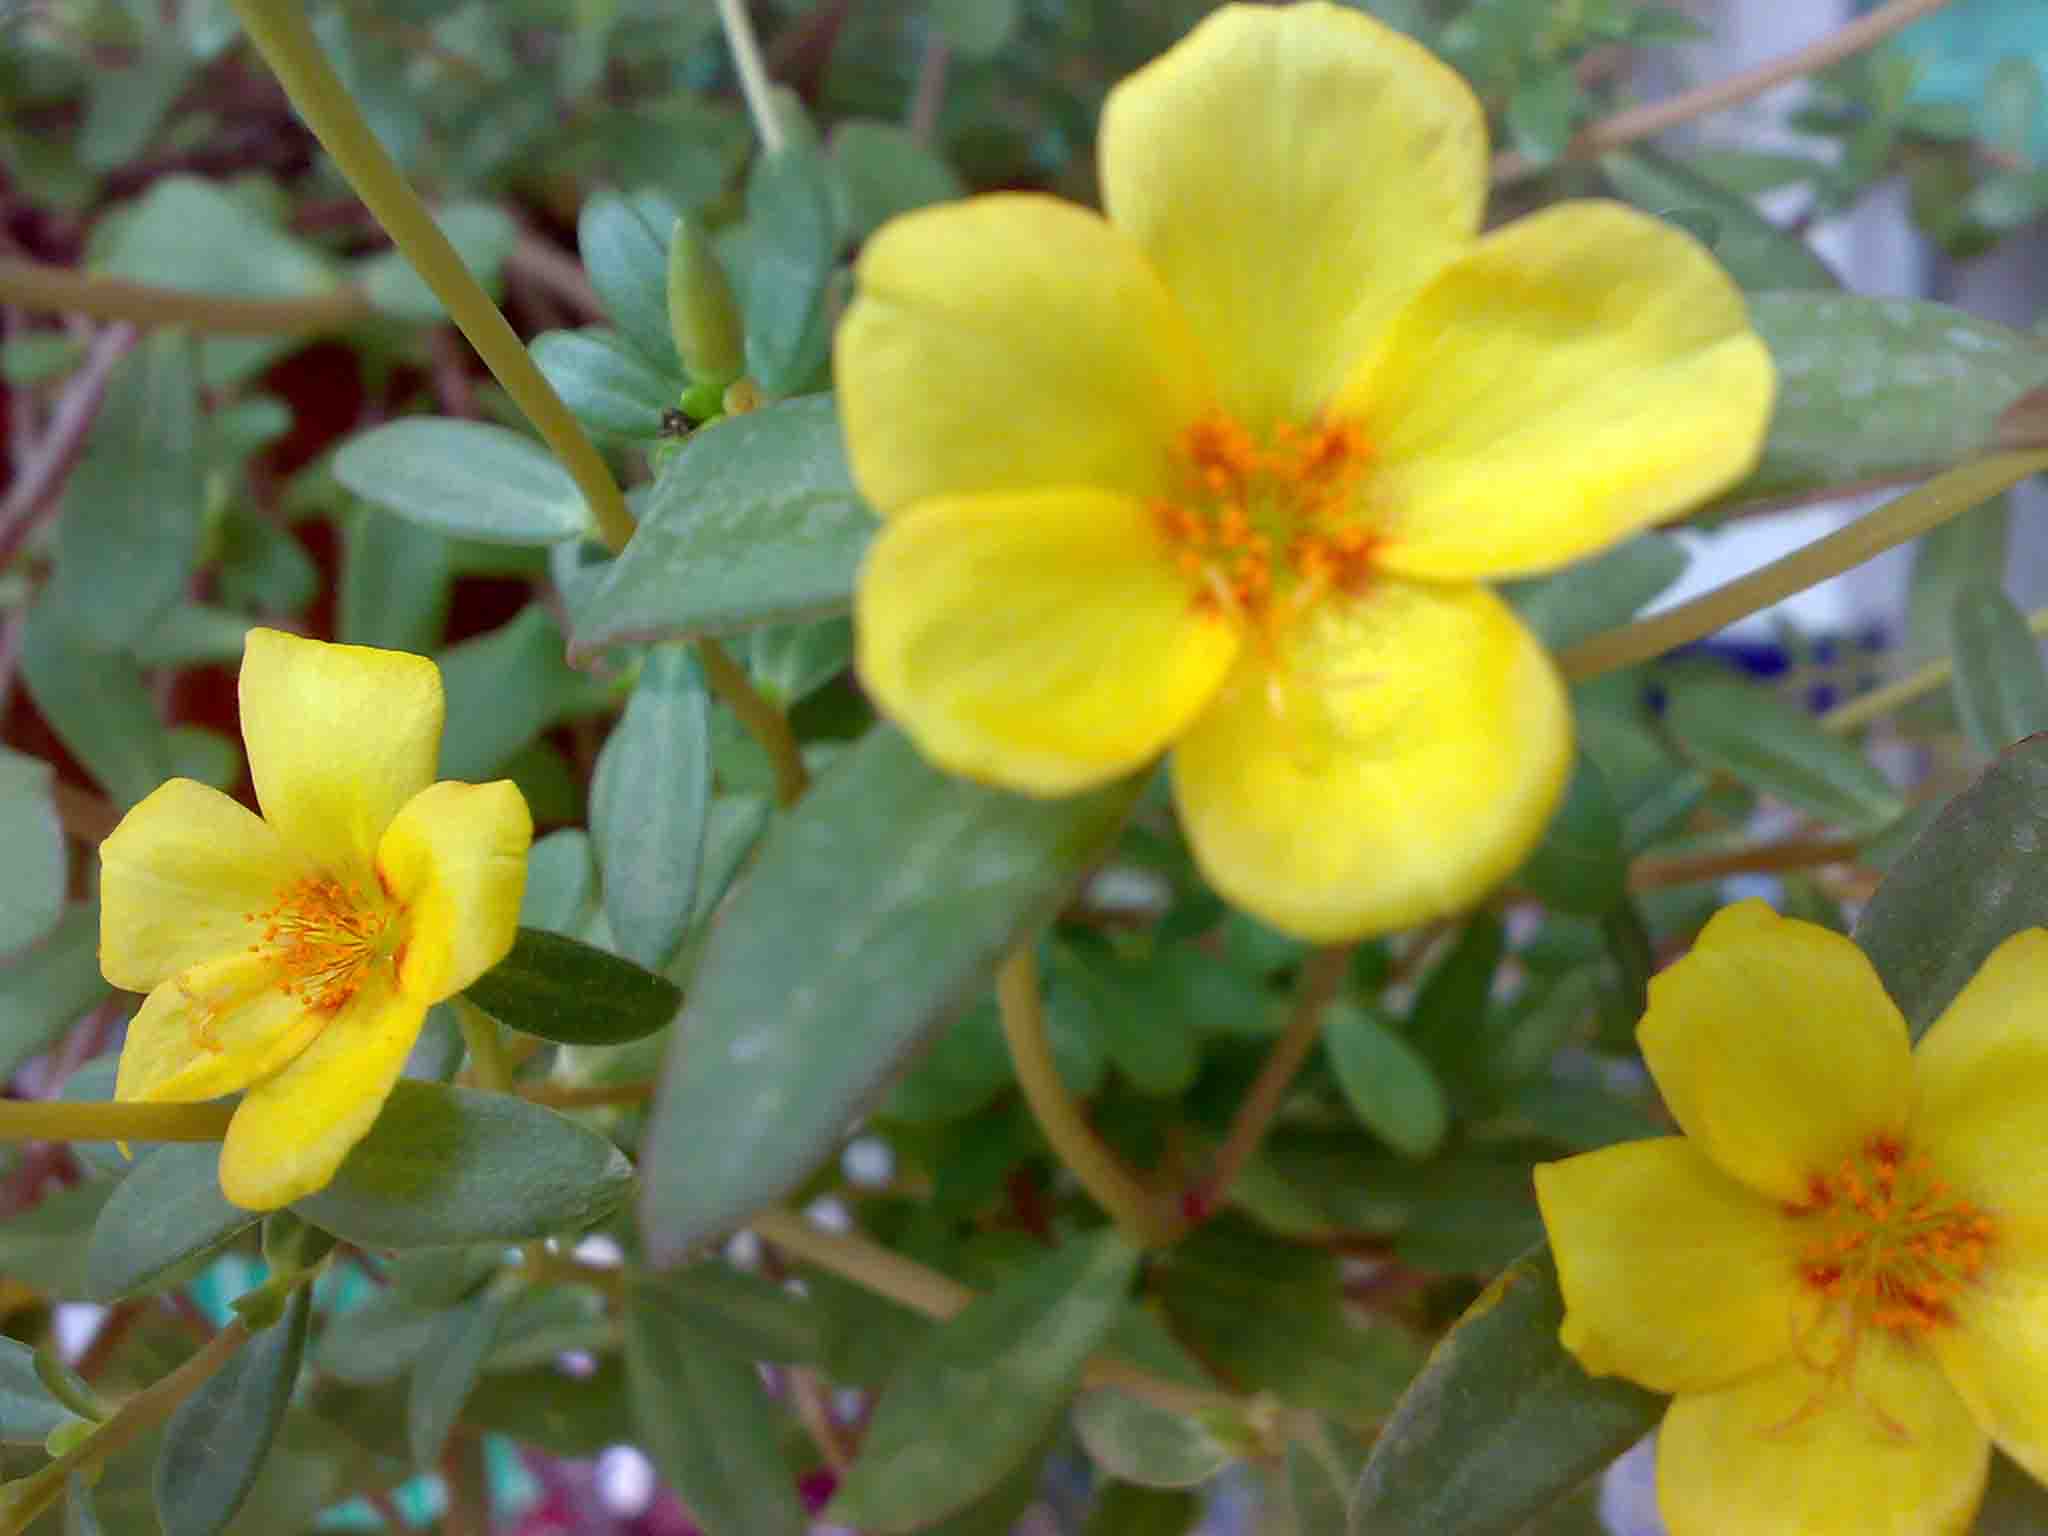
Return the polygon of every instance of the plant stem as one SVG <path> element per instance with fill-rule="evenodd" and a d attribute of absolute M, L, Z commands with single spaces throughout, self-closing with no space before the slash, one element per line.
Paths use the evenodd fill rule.
<path fill-rule="evenodd" d="M 578 1086 L 542 1082 L 521 1084 L 514 1090 L 530 1102 L 559 1109 L 622 1105 L 644 1102 L 652 1097 L 656 1086 L 652 1078 L 621 1083 Z"/>
<path fill-rule="evenodd" d="M 1855 862 L 1860 855 L 1860 843 L 1849 839 L 1796 839 L 1783 842 L 1708 852 L 1639 858 L 1631 864 L 1627 882 L 1632 891 L 1692 884 L 1739 873 L 1792 871 Z"/>
<path fill-rule="evenodd" d="M 1323 1015 L 1341 986 L 1351 962 L 1350 945 L 1321 947 L 1310 954 L 1302 966 L 1288 1023 L 1239 1108 L 1207 1177 L 1184 1198 L 1182 1216 L 1191 1224 L 1203 1220 L 1221 1205 L 1229 1189 L 1255 1152 L 1283 1102 L 1287 1090 L 1320 1038 Z"/>
<path fill-rule="evenodd" d="M 997 976 L 997 994 L 1004 1035 L 1021 1091 L 1037 1123 L 1059 1159 L 1134 1243 L 1143 1248 L 1162 1246 L 1176 1235 L 1176 1223 L 1150 1190 L 1097 1135 L 1059 1073 L 1048 1042 L 1032 946 L 1027 939 L 1004 962 Z"/>
<path fill-rule="evenodd" d="M 773 766 L 778 804 L 792 806 L 806 791 L 809 782 L 799 746 L 784 713 L 759 692 L 746 672 L 716 638 L 704 636 L 695 641 L 708 684 L 767 753 Z"/>
<path fill-rule="evenodd" d="M 906 128 L 918 142 L 929 144 L 933 138 L 943 104 L 951 56 L 950 46 L 936 28 L 931 28 L 924 41 L 912 100 L 906 116 Z"/>
<path fill-rule="evenodd" d="M 114 369 L 136 344 L 137 332 L 133 325 L 117 324 L 102 330 L 93 340 L 80 367 L 68 381 L 47 426 L 34 443 L 32 455 L 14 464 L 15 478 L 0 503 L 0 568 L 7 565 L 46 511 L 54 506 L 102 405 Z"/>
<path fill-rule="evenodd" d="M 315 333 L 340 329 L 369 317 L 374 312 L 364 292 L 349 284 L 325 292 L 296 298 L 252 298 L 223 296 L 162 287 L 18 259 L 0 258 L 0 299 L 34 310 L 75 314 L 147 328 L 178 327 L 214 334 L 270 335 Z"/>
<path fill-rule="evenodd" d="M 460 995 L 453 999 L 459 1027 L 468 1047 L 473 1074 L 478 1086 L 490 1092 L 509 1093 L 514 1091 L 511 1069 L 506 1057 L 501 1029 L 497 1021 Z"/>
<path fill-rule="evenodd" d="M 1819 717 L 1819 723 L 1824 729 L 1841 733 L 1850 732 L 1940 687 L 1951 678 L 1954 668 L 1954 657 L 1942 657 L 1925 664 L 1903 678 L 1839 705 Z M 2036 636 L 2048 635 L 2048 606 L 2027 615 L 2027 627 Z"/>
<path fill-rule="evenodd" d="M 295 108 L 383 228 L 444 305 L 455 324 L 574 479 L 590 510 L 599 536 L 615 551 L 623 548 L 633 532 L 633 522 L 620 489 L 601 456 L 534 363 L 503 316 L 469 271 L 376 138 L 323 56 L 299 0 L 233 0 L 247 34 L 280 80 Z"/>
<path fill-rule="evenodd" d="M 744 0 L 717 0 L 717 8 L 749 111 L 765 152 L 771 156 L 780 153 L 786 143 L 781 125 L 775 114 L 770 81 Z"/>
<path fill-rule="evenodd" d="M 37 1140 L 64 1141 L 156 1141 L 199 1142 L 223 1140 L 232 1114 L 232 1106 L 204 1103 L 135 1103 L 0 1099 L 0 1143 Z"/>
<path fill-rule="evenodd" d="M 857 1234 L 828 1234 L 786 1209 L 767 1208 L 749 1219 L 748 1225 L 765 1240 L 786 1253 L 942 1322 L 955 1316 L 977 1298 L 977 1292 Z M 1239 1412 L 1242 1405 L 1229 1395 L 1166 1380 L 1111 1356 L 1091 1357 L 1083 1374 L 1088 1387 L 1112 1387 L 1178 1413 Z"/>
<path fill-rule="evenodd" d="M 1831 66 L 1868 49 L 1918 18 L 1941 8 L 1948 0 L 1892 0 L 1805 47 L 1737 74 L 1656 102 L 1624 110 L 1579 129 L 1565 149 L 1565 158 L 1587 158 L 1758 96 L 1782 83 Z M 1496 182 L 1514 182 L 1544 169 L 1511 149 L 1494 157 L 1491 175 Z"/>
<path fill-rule="evenodd" d="M 1559 654 L 1558 665 L 1568 680 L 1580 680 L 1643 661 L 1716 631 L 1933 528 L 2048 467 L 2048 453 L 1994 455 L 1950 469 L 1851 524 L 1757 570 L 1662 613 L 1595 636 Z"/>

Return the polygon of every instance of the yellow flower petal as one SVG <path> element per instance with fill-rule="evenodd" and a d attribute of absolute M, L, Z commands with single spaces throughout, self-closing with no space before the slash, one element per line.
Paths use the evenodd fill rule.
<path fill-rule="evenodd" d="M 2008 1234 L 1975 1285 L 1964 1288 L 1952 1303 L 1958 1324 L 1933 1331 L 1927 1339 L 1952 1384 L 1996 1443 L 2038 1480 L 2048 1481 L 2048 1248 L 2037 1239 L 2023 1243 L 2021 1252 Z"/>
<path fill-rule="evenodd" d="M 1922 1039 L 1914 1055 L 1919 1100 L 1913 1143 L 1962 1194 L 1994 1212 L 2007 1241 L 2024 1239 L 2048 1254 L 2048 1046 L 2048 932 L 2030 928 L 2003 941 Z"/>
<path fill-rule="evenodd" d="M 291 849 L 330 875 L 346 880 L 367 872 L 378 841 L 400 806 L 433 781 L 443 721 L 443 694 L 438 668 L 428 659 L 400 652 L 318 642 L 262 628 L 249 630 L 240 677 L 241 722 L 252 777 L 265 818 Z"/>
<path fill-rule="evenodd" d="M 261 925 L 249 919 L 269 906 L 301 870 L 272 827 L 224 794 L 190 780 L 173 778 L 132 808 L 102 844 L 100 967 L 110 984 L 132 991 L 149 992 L 188 967 L 246 949 L 260 936 Z"/>
<path fill-rule="evenodd" d="M 377 870 L 389 895 L 408 909 L 399 973 L 401 989 L 414 999 L 434 1003 L 466 987 L 505 957 L 516 935 L 532 832 L 531 816 L 520 790 L 509 780 L 480 785 L 443 781 L 423 790 L 402 808 L 385 833 L 377 854 Z"/>
<path fill-rule="evenodd" d="M 1172 438 L 1209 402 L 1206 372 L 1185 323 L 1137 249 L 1092 212 L 1042 195 L 990 195 L 914 213 L 893 221 L 868 243 L 858 265 L 858 294 L 837 331 L 835 360 L 838 398 L 854 479 L 867 500 L 885 516 L 924 498 L 1088 485 L 1148 496 L 1163 491 Z"/>
<path fill-rule="evenodd" d="M 275 961 L 244 952 L 192 967 L 154 988 L 130 1022 L 118 1066 L 115 1098 L 123 1101 L 196 1102 L 235 1092 L 283 1068 L 319 1034 L 327 1016 L 310 1011 L 282 989 Z"/>
<path fill-rule="evenodd" d="M 1799 1237 L 1782 1208 L 1728 1177 L 1682 1137 L 1625 1143 L 1534 1169 L 1536 1193 L 1568 1306 L 1560 1337 L 1590 1374 L 1624 1376 L 1658 1392 L 1682 1392 L 1715 1389 L 1786 1357 L 1816 1309 L 1794 1266 Z"/>
<path fill-rule="evenodd" d="M 1224 404 L 1257 433 L 1280 419 L 1307 420 L 1326 404 L 1351 367 L 1406 300 L 1471 239 L 1479 224 L 1486 186 L 1485 124 L 1478 102 L 1459 76 L 1416 43 L 1355 11 L 1324 3 L 1279 8 L 1228 6 L 1206 19 L 1186 40 L 1112 89 L 1104 109 L 1099 148 L 1103 196 L 1111 221 L 1141 245 L 1188 316 L 1215 370 Z"/>
<path fill-rule="evenodd" d="M 1701 933 L 1691 953 L 1653 979 L 1637 1041 L 1677 1122 L 1722 1169 L 1765 1194 L 1790 1203 L 1806 1199 L 1814 1174 L 1829 1174 L 1878 1135 L 1904 1133 L 1912 1101 L 1910 1055 L 1905 1025 L 1864 955 L 1849 939 L 1816 925 L 1779 917 L 1761 902 L 1750 899 L 1720 911 Z"/>
<path fill-rule="evenodd" d="M 1658 1442 L 1658 1503 L 1671 1536 L 1729 1536 L 1733 1533 L 1766 1533 L 1770 1536 L 1956 1536 L 1968 1528 L 1981 1498 L 1989 1463 L 1989 1441 L 1927 1353 L 1877 1332 L 1863 1335 L 1849 1379 L 1831 1381 L 1796 1359 L 1715 1393 L 1678 1396 L 1667 1413 Z"/>
<path fill-rule="evenodd" d="M 1175 746 L 1174 785 L 1182 823 L 1205 874 L 1224 897 L 1296 936 L 1325 942 L 1391 930 L 1462 908 L 1512 871 L 1538 839 L 1564 785 L 1572 732 L 1564 693 L 1547 656 L 1505 605 L 1486 590 L 1382 581 L 1358 602 L 1321 604 L 1268 656 L 1250 648 L 1216 701 Z"/>
<path fill-rule="evenodd" d="M 396 989 L 387 967 L 378 967 L 359 994 L 329 1020 L 317 1038 L 286 1069 L 251 1088 L 233 1116 L 221 1151 L 220 1178 L 225 1198 L 246 1209 L 267 1210 L 286 1205 L 325 1186 L 347 1154 L 369 1130 L 398 1077 L 424 1021 L 427 1004 Z"/>
<path fill-rule="evenodd" d="M 859 675 L 884 712 L 903 726 L 925 754 L 950 771 L 1030 793 L 1065 794 L 1115 779 L 1155 757 L 1215 693 L 1239 645 L 1229 621 L 1195 611 L 1188 581 L 1174 567 L 1151 515 L 1137 501 L 1099 491 L 1075 490 L 931 501 L 889 522 L 867 556 L 856 596 Z"/>
<path fill-rule="evenodd" d="M 1696 241 L 1670 226 L 1616 204 L 1583 202 L 1554 206 L 1494 232 L 1445 269 L 1407 306 L 1343 393 L 1344 413 L 1363 423 L 1377 453 L 1367 504 L 1388 537 L 1378 556 L 1387 568 L 1437 579 L 1489 578 L 1551 570 L 1704 499 L 1744 473 L 1755 462 L 1771 411 L 1776 376 L 1766 347 L 1750 329 L 1740 291 Z"/>

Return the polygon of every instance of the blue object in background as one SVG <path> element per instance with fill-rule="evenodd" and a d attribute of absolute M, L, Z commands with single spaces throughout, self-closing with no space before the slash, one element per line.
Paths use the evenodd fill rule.
<path fill-rule="evenodd" d="M 1980 137 L 1994 138 L 1993 110 L 1989 105 L 1991 80 L 2001 61 L 2016 56 L 2031 61 L 2041 80 L 2048 83 L 2048 7 L 2039 0 L 1957 0 L 1902 30 L 1887 46 L 1916 63 L 1919 72 L 1910 99 L 1921 104 L 1969 107 Z M 2036 111 L 2028 152 L 2036 163 L 2048 163 L 2048 111 Z"/>

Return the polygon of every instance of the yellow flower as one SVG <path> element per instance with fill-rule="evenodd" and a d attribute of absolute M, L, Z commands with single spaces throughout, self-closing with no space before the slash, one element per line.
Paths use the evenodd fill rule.
<path fill-rule="evenodd" d="M 249 631 L 240 679 L 240 721 L 262 818 L 210 788 L 183 778 L 167 782 L 129 812 L 102 846 L 100 967 L 113 985 L 149 995 L 130 1024 L 115 1086 L 118 1100 L 185 1103 L 243 1091 L 223 1145 L 219 1175 L 226 1198 L 248 1209 L 274 1209 L 321 1188 L 375 1120 L 417 1037 L 429 1006 L 463 989 L 507 954 L 515 935 L 532 827 L 526 803 L 514 784 L 433 783 L 445 706 L 434 663 L 415 655 L 313 641 L 261 628 Z"/>
<path fill-rule="evenodd" d="M 1481 580 L 1548 572 L 1714 493 L 1753 463 L 1770 409 L 1774 372 L 1733 284 L 1687 235 L 1609 202 L 1567 202 L 1480 237 L 1488 161 L 1482 110 L 1460 78 L 1417 45 L 1352 10 L 1228 6 L 1109 95 L 1098 152 L 1107 218 L 1039 195 L 992 195 L 901 217 L 868 243 L 835 351 L 840 403 L 853 476 L 886 521 L 858 583 L 859 671 L 879 704 L 945 769 L 1036 795 L 1066 794 L 1128 774 L 1171 746 L 1178 809 L 1201 865 L 1222 894 L 1298 935 L 1325 940 L 1398 927 L 1464 905 L 1519 864 L 1554 809 L 1571 753 L 1568 705 L 1546 654 Z"/>
<path fill-rule="evenodd" d="M 2048 947 L 2048 930 L 2027 930 L 2002 943 L 1917 1046 L 1867 960 L 1850 940 L 1747 901 L 1717 914 L 1688 955 L 1654 980 L 1637 1039 L 1683 1135 L 1619 1145 L 1536 1169 L 1536 1188 L 1567 1304 L 1561 1339 L 1590 1373 L 1623 1375 L 1673 1398 L 1657 1446 L 1660 1506 L 1673 1536 L 1765 1531 L 1778 1536 L 1914 1536 L 1965 1531 L 1982 1495 L 1992 1441 L 2038 1478 L 2048 1478 Z"/>

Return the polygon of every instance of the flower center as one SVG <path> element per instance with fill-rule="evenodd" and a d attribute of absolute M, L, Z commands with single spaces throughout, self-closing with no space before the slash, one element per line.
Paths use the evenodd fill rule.
<path fill-rule="evenodd" d="M 1369 579 L 1376 534 L 1356 515 L 1357 489 L 1372 456 L 1363 431 L 1355 422 L 1319 420 L 1305 427 L 1282 421 L 1263 445 L 1231 416 L 1212 409 L 1183 432 L 1175 451 L 1178 487 L 1152 507 L 1178 568 L 1190 579 L 1197 609 L 1267 625 L 1293 617 L 1329 591 L 1360 591 Z"/>
<path fill-rule="evenodd" d="M 337 1012 L 360 988 L 369 965 L 390 952 L 398 932 L 392 908 L 328 876 L 309 876 L 284 887 L 273 906 L 249 919 L 264 924 L 262 938 L 250 949 L 267 954 L 282 969 L 282 989 L 311 1010 Z"/>
<path fill-rule="evenodd" d="M 1996 1223 L 1968 1200 L 1958 1198 L 1923 1156 L 1910 1156 L 1901 1140 L 1884 1135 L 1870 1140 L 1859 1155 L 1846 1158 L 1834 1173 L 1813 1175 L 1807 1199 L 1792 1212 L 1816 1224 L 1813 1238 L 1802 1250 L 1797 1263 L 1802 1281 L 1823 1300 L 1845 1305 L 1856 1326 L 1872 1326 L 1906 1338 L 1922 1335 L 1955 1322 L 1951 1302 L 1980 1272 L 1996 1241 Z"/>

